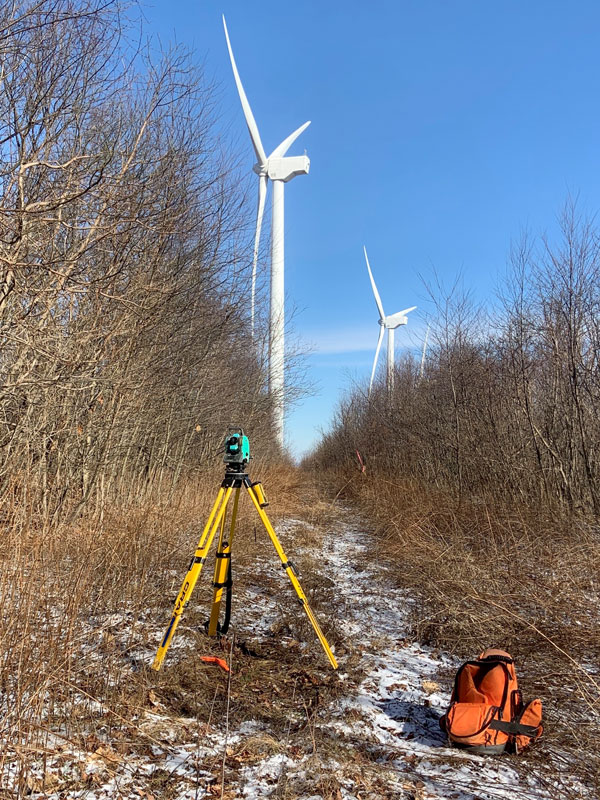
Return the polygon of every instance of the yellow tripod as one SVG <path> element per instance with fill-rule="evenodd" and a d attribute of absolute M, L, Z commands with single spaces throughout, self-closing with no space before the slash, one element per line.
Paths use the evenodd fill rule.
<path fill-rule="evenodd" d="M 220 529 L 213 581 L 214 592 L 208 631 L 211 636 L 216 635 L 219 629 L 218 623 L 223 591 L 229 584 L 231 551 L 235 530 L 240 489 L 245 487 L 274 546 L 286 572 L 333 668 L 337 668 L 338 664 L 299 583 L 293 563 L 289 561 L 267 516 L 264 509 L 267 504 L 261 482 L 251 483 L 248 475 L 244 470 L 245 463 L 232 463 L 227 465 L 225 477 L 222 483 L 177 598 L 172 617 L 152 665 L 152 669 L 159 670 L 162 664 L 186 605 L 199 578 L 208 553 L 217 531 Z M 234 497 L 228 537 L 225 537 L 226 510 L 233 493 Z"/>

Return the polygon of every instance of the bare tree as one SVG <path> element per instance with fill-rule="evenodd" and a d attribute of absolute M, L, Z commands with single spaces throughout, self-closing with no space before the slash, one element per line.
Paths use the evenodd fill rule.
<path fill-rule="evenodd" d="M 6 490 L 18 483 L 31 510 L 51 524 L 65 511 L 102 510 L 108 502 L 136 501 L 149 493 L 171 491 L 180 479 L 199 468 L 228 423 L 243 411 L 250 425 L 265 426 L 270 411 L 258 356 L 244 339 L 249 243 L 245 196 L 231 159 L 222 150 L 215 126 L 214 92 L 185 52 L 177 48 L 155 58 L 151 46 L 131 50 L 124 4 L 116 2 L 53 0 L 23 2 L 0 5 L 0 53 L 3 79 L 0 88 L 0 369 L 2 374 L 0 474 Z"/>

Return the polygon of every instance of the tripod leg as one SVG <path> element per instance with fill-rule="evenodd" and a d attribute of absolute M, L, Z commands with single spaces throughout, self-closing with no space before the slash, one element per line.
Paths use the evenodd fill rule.
<path fill-rule="evenodd" d="M 312 610 L 296 576 L 294 568 L 290 563 L 264 510 L 253 486 L 246 484 L 246 487 L 254 505 L 267 532 L 275 548 L 285 570 L 298 596 L 300 602 L 322 646 L 326 653 L 333 668 L 336 669 L 338 665 L 334 655 L 326 639 Z"/>
<path fill-rule="evenodd" d="M 199 577 L 209 549 L 226 510 L 233 488 L 220 489 L 193 557 L 177 598 L 172 617 L 164 637 L 159 647 L 152 666 L 153 670 L 159 670 L 161 666 L 185 607 Z"/>
<path fill-rule="evenodd" d="M 229 537 L 226 541 L 224 535 L 225 517 L 223 517 L 215 565 L 213 584 L 214 592 L 208 631 L 208 636 L 216 636 L 218 629 L 218 623 L 223 592 L 226 587 L 231 592 L 228 582 L 231 566 L 231 552 L 237 516 L 240 489 L 236 486 L 229 530 Z M 229 620 L 225 619 L 224 623 L 223 632 L 227 630 Z"/>

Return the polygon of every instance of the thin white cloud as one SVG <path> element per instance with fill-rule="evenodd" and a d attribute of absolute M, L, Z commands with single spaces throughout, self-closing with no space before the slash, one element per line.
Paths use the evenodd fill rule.
<path fill-rule="evenodd" d="M 350 327 L 346 326 L 335 329 L 314 330 L 303 334 L 304 341 L 318 354 L 329 354 L 367 352 L 374 353 L 376 347 L 379 328 L 376 321 L 372 324 L 362 324 Z M 398 328 L 396 334 L 396 352 L 398 353 L 406 347 L 419 349 L 424 335 L 424 325 L 419 321 L 415 320 L 417 324 Z M 385 351 L 385 340 L 382 347 Z"/>
<path fill-rule="evenodd" d="M 353 352 L 374 351 L 377 342 L 378 328 L 377 323 L 373 325 L 360 325 L 349 327 L 341 327 L 336 329 L 312 331 L 303 335 L 306 342 L 313 347 L 316 353 L 328 354 Z"/>

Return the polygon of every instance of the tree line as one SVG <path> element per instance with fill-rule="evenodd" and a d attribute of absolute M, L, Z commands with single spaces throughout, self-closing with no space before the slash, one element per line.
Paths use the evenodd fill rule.
<path fill-rule="evenodd" d="M 48 525 L 84 511 L 101 514 L 107 504 L 137 502 L 149 496 L 168 496 L 179 483 L 197 475 L 209 455 L 213 457 L 227 425 L 241 419 L 258 430 L 268 426 L 269 411 L 264 372 L 257 350 L 247 345 L 248 234 L 249 208 L 231 151 L 220 137 L 214 89 L 182 48 L 158 53 L 153 42 L 144 43 L 133 5 L 113 0 L 0 0 L 0 501 L 7 514 Z"/>

